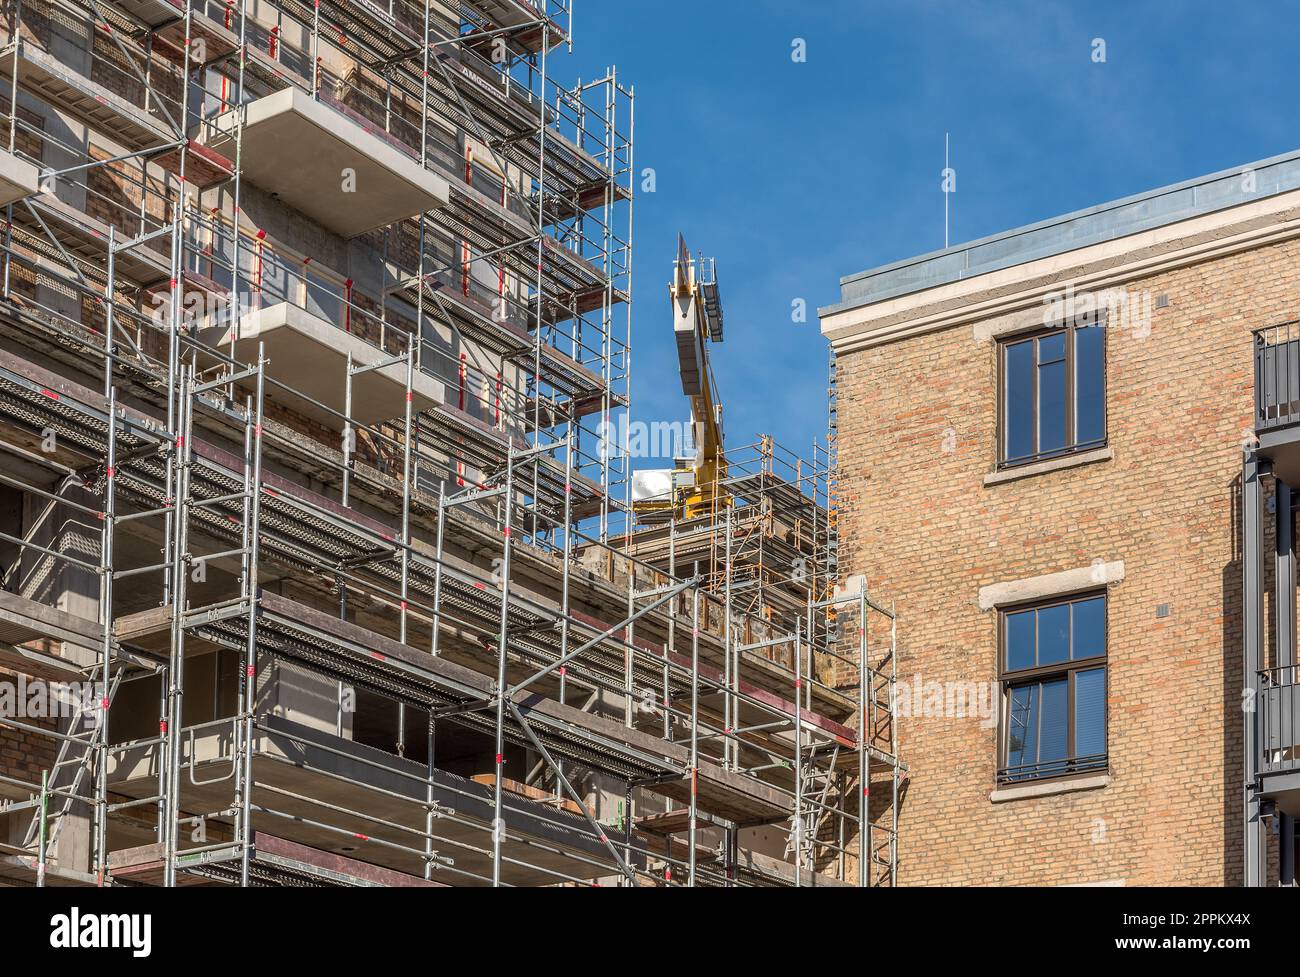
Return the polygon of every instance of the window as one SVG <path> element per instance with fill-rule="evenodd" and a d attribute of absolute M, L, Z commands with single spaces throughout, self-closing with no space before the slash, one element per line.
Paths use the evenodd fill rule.
<path fill-rule="evenodd" d="M 1000 346 L 999 466 L 1011 466 L 1102 446 L 1106 441 L 1104 326 L 1080 323 L 1003 341 Z"/>
<path fill-rule="evenodd" d="M 1107 766 L 1106 727 L 1106 595 L 1090 594 L 1033 606 L 1004 610 L 1001 616 L 1000 676 L 1002 688 L 1002 728 L 998 780 L 1002 784 L 1104 770 Z"/>

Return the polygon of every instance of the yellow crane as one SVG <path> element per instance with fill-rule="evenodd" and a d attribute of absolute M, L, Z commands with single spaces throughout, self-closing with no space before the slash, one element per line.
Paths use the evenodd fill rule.
<path fill-rule="evenodd" d="M 673 325 L 683 392 L 690 400 L 693 455 L 676 458 L 673 471 L 640 471 L 643 497 L 635 502 L 636 512 L 647 515 L 673 511 L 688 519 L 720 511 L 732 501 L 723 484 L 727 476 L 721 408 L 710 362 L 710 344 L 723 341 L 723 316 L 713 259 L 692 259 L 682 235 L 678 236 L 678 252 L 669 289 L 674 318 Z"/>

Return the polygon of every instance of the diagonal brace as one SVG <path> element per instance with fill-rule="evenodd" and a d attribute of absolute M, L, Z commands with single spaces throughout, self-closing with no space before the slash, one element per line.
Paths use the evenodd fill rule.
<path fill-rule="evenodd" d="M 599 824 L 567 778 L 560 767 L 553 759 L 515 704 L 507 697 L 505 704 L 533 746 L 541 755 L 571 798 L 577 805 L 615 861 L 620 871 L 634 887 L 639 887 L 634 874 L 607 836 L 605 829 Z"/>

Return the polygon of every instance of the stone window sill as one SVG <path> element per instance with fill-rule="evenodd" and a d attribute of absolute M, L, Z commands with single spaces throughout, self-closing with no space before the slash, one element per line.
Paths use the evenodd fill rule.
<path fill-rule="evenodd" d="M 1053 796 L 1074 792 L 1104 788 L 1110 784 L 1112 777 L 1107 773 L 1069 779 L 1021 784 L 997 788 L 990 793 L 989 798 L 992 803 L 999 803 L 1022 799 Z"/>
<path fill-rule="evenodd" d="M 993 472 L 984 476 L 983 485 L 987 487 L 1038 475 L 1064 470 L 1113 459 L 1113 450 L 1109 445 L 1099 448 L 1036 463 L 1023 465 Z"/>

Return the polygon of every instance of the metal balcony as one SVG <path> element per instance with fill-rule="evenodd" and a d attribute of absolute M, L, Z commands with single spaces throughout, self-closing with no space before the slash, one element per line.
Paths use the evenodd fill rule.
<path fill-rule="evenodd" d="M 1259 441 L 1258 454 L 1271 460 L 1274 474 L 1290 485 L 1300 485 L 1300 319 L 1259 329 L 1254 332 L 1255 375 L 1255 432 Z"/>
<path fill-rule="evenodd" d="M 1260 671 L 1257 702 L 1260 754 L 1257 759 L 1261 798 L 1272 798 L 1279 810 L 1293 815 L 1300 814 L 1300 680 L 1300 666 L 1290 665 Z"/>

